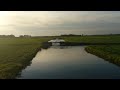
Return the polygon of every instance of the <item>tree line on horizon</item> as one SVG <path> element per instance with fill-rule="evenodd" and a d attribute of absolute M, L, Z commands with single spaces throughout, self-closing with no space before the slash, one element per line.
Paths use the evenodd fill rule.
<path fill-rule="evenodd" d="M 59 36 L 69 36 L 67 37 L 72 36 L 103 36 L 107 35 L 106 36 L 112 35 L 116 36 L 114 35 L 120 35 L 120 34 L 107 34 L 95 35 L 87 35 L 83 34 L 79 35 L 73 34 L 63 34 Z M 25 35 L 19 35 L 20 38 L 24 38 L 37 37 L 49 37 L 47 36 L 37 36 Z M 15 38 L 16 36 L 12 34 L 10 35 L 0 35 L 0 38 Z"/>
<path fill-rule="evenodd" d="M 120 35 L 120 34 L 102 34 L 90 35 L 80 34 L 82 35 L 70 34 L 63 34 L 59 36 L 103 36 L 107 35 L 105 36 L 114 35 Z"/>
<path fill-rule="evenodd" d="M 0 35 L 0 38 L 15 38 L 15 35 L 11 34 L 12 35 Z M 21 38 L 25 37 L 28 38 L 26 37 L 31 37 L 31 35 L 20 35 L 19 37 Z"/>
<path fill-rule="evenodd" d="M 12 37 L 12 38 L 16 36 L 12 34 L 10 35 L 0 35 L 0 38 L 7 37 Z"/>

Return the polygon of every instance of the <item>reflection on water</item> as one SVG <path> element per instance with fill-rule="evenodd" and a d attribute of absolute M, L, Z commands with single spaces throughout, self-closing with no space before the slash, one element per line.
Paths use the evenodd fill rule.
<path fill-rule="evenodd" d="M 21 75 L 22 76 L 18 78 L 20 79 L 102 79 L 106 78 L 105 79 L 109 78 L 116 79 L 120 78 L 120 69 L 119 67 L 93 55 L 88 53 L 85 51 L 83 46 L 53 46 L 48 49 L 43 49 L 39 52 L 38 52 L 36 56 L 32 61 L 32 63 L 30 67 L 29 65 L 26 69 L 22 71 Z"/>
<path fill-rule="evenodd" d="M 27 66 L 31 66 L 32 62 L 30 61 L 29 63 L 25 63 L 27 64 L 22 68 L 25 69 L 26 67 Z M 21 70 L 17 75 L 16 79 L 19 78 L 21 78 L 21 72 L 22 74 Z"/>
<path fill-rule="evenodd" d="M 51 46 L 51 48 L 58 49 L 60 49 L 71 48 L 70 46 Z"/>

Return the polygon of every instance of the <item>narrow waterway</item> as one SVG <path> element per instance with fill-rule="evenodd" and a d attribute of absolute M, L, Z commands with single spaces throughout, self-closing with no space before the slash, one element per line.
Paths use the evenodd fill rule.
<path fill-rule="evenodd" d="M 17 78 L 20 79 L 120 79 L 120 67 L 117 66 L 94 55 L 87 53 L 84 49 L 85 46 L 53 46 L 48 49 L 43 49 L 37 53 L 36 57 L 32 59 L 32 64 L 25 69 L 21 72 L 21 77 Z"/>

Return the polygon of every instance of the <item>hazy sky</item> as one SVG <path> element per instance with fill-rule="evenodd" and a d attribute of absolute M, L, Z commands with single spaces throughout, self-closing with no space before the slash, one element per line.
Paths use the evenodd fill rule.
<path fill-rule="evenodd" d="M 48 35 L 52 35 L 69 34 L 105 34 L 116 33 L 120 33 L 120 11 L 0 11 L 0 34 L 13 34 L 17 36 L 23 34 L 27 34 L 35 36 L 36 35 L 44 36 Z"/>

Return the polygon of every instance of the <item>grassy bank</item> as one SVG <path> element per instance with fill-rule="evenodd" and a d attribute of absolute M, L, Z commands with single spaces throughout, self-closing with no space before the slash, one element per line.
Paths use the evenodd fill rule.
<path fill-rule="evenodd" d="M 0 38 L 0 79 L 11 79 L 16 77 L 22 70 L 23 69 L 27 66 L 31 64 L 31 61 L 36 54 L 41 48 L 42 43 L 54 38 L 63 38 L 69 45 L 70 43 L 68 42 L 75 42 L 71 44 L 71 45 L 75 43 L 77 44 L 75 45 L 79 45 L 79 43 L 87 43 L 92 44 L 96 43 L 100 44 L 99 43 L 103 44 L 107 43 L 109 46 L 104 45 L 98 46 L 90 46 L 86 48 L 86 51 L 92 53 L 101 57 L 114 63 L 120 64 L 120 45 L 110 45 L 111 43 L 118 44 L 120 43 L 120 35 L 115 35 L 117 36 L 70 36 L 68 37 L 64 36 L 58 37 L 60 36 L 48 37 L 43 37 L 21 38 Z M 43 45 L 45 49 L 46 48 L 50 45 L 47 46 Z"/>
<path fill-rule="evenodd" d="M 112 43 L 116 44 L 120 44 L 120 35 L 114 35 L 116 36 L 112 35 L 107 35 L 109 36 L 105 35 L 107 36 L 102 35 L 104 36 L 73 36 L 65 37 L 65 36 L 61 38 L 65 39 L 66 42 L 77 42 L 82 43 L 95 44 L 102 44 L 100 43 L 105 44 L 114 44 Z"/>
<path fill-rule="evenodd" d="M 84 49 L 89 53 L 93 54 L 106 60 L 110 62 L 120 66 L 120 45 L 103 45 L 99 46 L 89 46 Z"/>
<path fill-rule="evenodd" d="M 45 41 L 49 40 L 49 38 L 0 38 L 0 79 L 11 79 L 16 77 L 19 73 L 24 68 L 28 65 L 30 64 L 30 62 L 32 59 L 40 49 L 41 47 L 41 43 Z"/>

